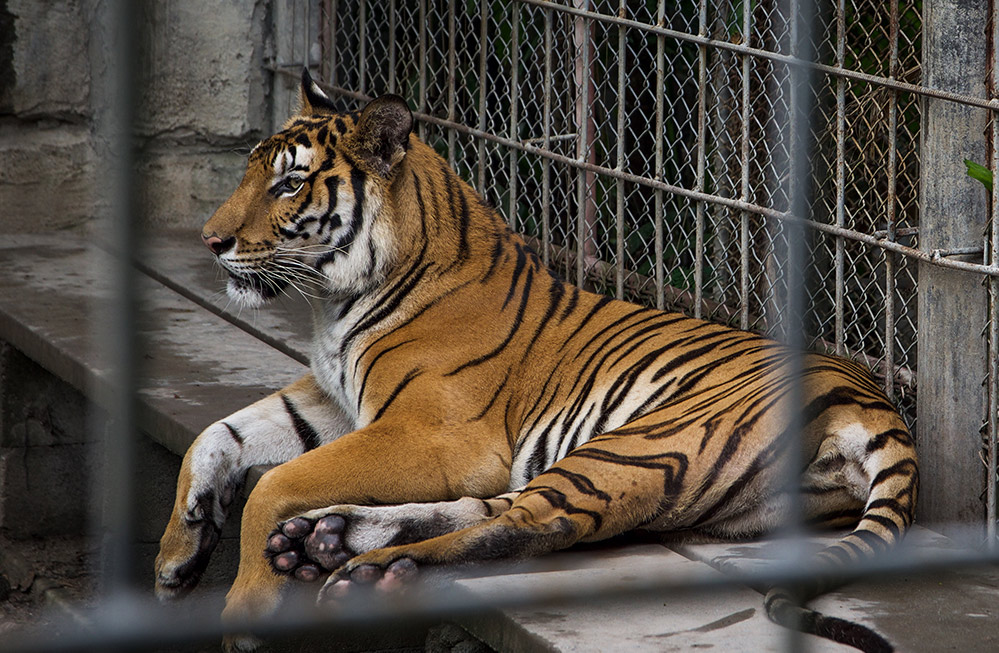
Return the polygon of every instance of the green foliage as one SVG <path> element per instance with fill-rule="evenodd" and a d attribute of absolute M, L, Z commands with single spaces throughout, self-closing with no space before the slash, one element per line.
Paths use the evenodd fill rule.
<path fill-rule="evenodd" d="M 993 189 L 993 174 L 991 170 L 971 160 L 965 159 L 964 162 L 966 166 L 968 176 L 978 180 L 984 185 L 987 190 L 991 193 Z"/>

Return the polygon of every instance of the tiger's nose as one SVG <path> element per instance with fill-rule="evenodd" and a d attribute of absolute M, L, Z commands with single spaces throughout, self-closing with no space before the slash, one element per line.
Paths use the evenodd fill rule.
<path fill-rule="evenodd" d="M 232 248 L 236 241 L 235 237 L 231 236 L 224 239 L 220 237 L 217 234 L 213 233 L 209 235 L 202 234 L 203 243 L 217 256 L 221 255 Z"/>

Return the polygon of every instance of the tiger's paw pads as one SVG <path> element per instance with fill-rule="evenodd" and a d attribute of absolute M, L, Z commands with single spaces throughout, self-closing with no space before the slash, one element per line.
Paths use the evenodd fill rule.
<path fill-rule="evenodd" d="M 362 563 L 343 570 L 328 580 L 317 597 L 317 604 L 334 604 L 348 598 L 353 595 L 373 590 L 385 594 L 397 594 L 418 577 L 419 573 L 418 565 L 410 558 L 398 558 L 384 567 L 369 563 Z"/>
<path fill-rule="evenodd" d="M 269 558 L 273 570 L 280 575 L 290 575 L 299 580 L 306 582 L 314 582 L 323 575 L 340 567 L 352 557 L 353 553 L 344 544 L 343 540 L 346 523 L 343 517 L 336 515 L 330 515 L 313 520 L 303 517 L 295 517 L 279 524 L 268 538 L 264 554 Z"/>

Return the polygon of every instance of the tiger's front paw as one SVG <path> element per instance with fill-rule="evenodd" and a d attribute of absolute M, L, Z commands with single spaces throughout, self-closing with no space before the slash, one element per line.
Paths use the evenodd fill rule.
<path fill-rule="evenodd" d="M 235 485 L 228 486 L 219 493 L 206 491 L 187 501 L 182 511 L 176 507 L 160 542 L 160 549 L 155 562 L 155 595 L 162 601 L 183 597 L 196 587 L 220 538 L 221 526 L 235 491 Z"/>
<path fill-rule="evenodd" d="M 159 600 L 164 601 L 180 598 L 186 595 L 196 587 L 209 562 L 210 556 L 218 542 L 221 529 L 208 521 L 191 524 L 187 523 L 174 524 L 172 520 L 161 540 L 160 549 L 155 562 L 155 594 Z"/>

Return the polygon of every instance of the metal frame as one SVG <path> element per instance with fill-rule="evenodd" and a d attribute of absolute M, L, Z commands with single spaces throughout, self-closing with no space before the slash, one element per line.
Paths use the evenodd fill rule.
<path fill-rule="evenodd" d="M 509 222 L 518 229 L 529 227 L 545 262 L 572 268 L 581 282 L 612 289 L 617 294 L 755 328 L 774 328 L 753 314 L 750 266 L 755 257 L 787 258 L 786 272 L 807 264 L 781 230 L 762 241 L 769 251 L 753 251 L 755 220 L 775 228 L 805 229 L 831 238 L 833 316 L 832 339 L 806 332 L 808 343 L 858 358 L 884 373 L 886 390 L 915 390 L 912 370 L 898 354 L 898 270 L 908 260 L 963 271 L 970 286 L 985 282 L 989 299 L 982 326 L 987 348 L 987 414 L 983 416 L 988 479 L 996 478 L 999 419 L 999 184 L 992 189 L 990 226 L 983 243 L 946 251 L 924 251 L 898 241 L 918 236 L 918 224 L 904 226 L 897 213 L 898 95 L 930 97 L 988 110 L 991 117 L 990 168 L 999 171 L 999 71 L 993 61 L 988 101 L 899 81 L 899 5 L 892 3 L 889 31 L 892 47 L 887 78 L 846 67 L 847 0 L 836 3 L 833 64 L 798 57 L 798 40 L 811 36 L 792 19 L 779 51 L 756 47 L 749 0 L 734 0 L 729 7 L 742 6 L 741 41 L 711 37 L 716 2 L 701 0 L 686 32 L 666 25 L 662 1 L 655 17 L 630 18 L 625 0 L 603 11 L 591 11 L 585 1 L 569 5 L 540 0 L 510 0 L 501 4 L 510 18 L 509 114 L 498 118 L 489 101 L 489 21 L 496 2 L 477 2 L 480 52 L 474 62 L 479 81 L 473 127 L 467 125 L 459 97 L 458 25 L 462 4 L 449 0 L 445 11 L 430 0 L 392 0 L 389 6 L 387 48 L 367 47 L 383 36 L 363 1 L 353 26 L 338 0 L 318 0 L 291 14 L 291 25 L 304 30 L 301 51 L 278 44 L 279 59 L 271 64 L 276 88 L 293 83 L 304 64 L 324 66 L 328 89 L 341 98 L 364 100 L 381 91 L 412 92 L 421 137 L 445 149 L 452 164 L 475 160 L 477 187 L 489 196 L 502 180 Z M 792 176 L 790 192 L 769 203 L 756 201 L 752 185 L 753 67 L 761 61 L 833 82 L 834 209 L 828 222 L 817 219 Z M 59 640 L 41 636 L 0 644 L 8 650 L 82 650 L 118 647 L 155 648 L 219 635 L 214 608 L 165 610 L 128 595 L 124 564 L 107 566 L 110 593 L 87 627 Z M 885 214 L 868 230 L 849 227 L 847 197 L 850 185 L 847 144 L 850 121 L 847 87 L 852 82 L 864 83 L 888 91 L 889 164 Z M 620 591 L 594 584 L 587 592 L 554 590 L 543 596 L 512 593 L 484 603 L 449 594 L 428 593 L 390 604 L 360 601 L 333 616 L 306 610 L 254 627 L 258 632 L 275 634 L 412 617 L 439 617 L 511 605 L 526 606 L 555 601 L 587 601 Z M 715 55 L 728 52 L 739 60 L 740 119 L 737 198 L 717 192 L 719 172 L 712 165 L 712 110 L 707 97 L 718 69 Z M 679 141 L 665 142 L 666 100 L 668 45 L 687 44 L 697 94 L 692 131 L 696 134 L 688 184 L 665 178 L 666 148 L 683 149 Z M 629 42 L 633 38 L 655 39 L 654 172 L 632 170 L 626 135 L 628 83 L 625 66 L 639 61 Z M 609 114 L 617 140 L 612 150 L 601 151 L 587 133 L 591 73 L 600 61 L 585 45 L 566 59 L 567 21 L 576 21 L 591 38 L 596 25 L 605 26 L 618 59 L 617 75 L 604 74 L 621 101 Z M 852 348 L 847 331 L 851 292 L 846 260 L 853 249 L 884 258 L 882 313 L 884 352 Z M 116 200 L 114 229 L 120 251 L 129 252 L 134 239 L 129 183 L 133 173 L 127 135 L 132 121 L 132 99 L 123 91 L 105 127 L 118 154 L 110 198 Z M 718 576 L 716 580 L 650 577 L 633 594 L 717 590 L 736 585 L 802 581 L 810 573 L 792 563 L 749 574 Z M 734 307 L 709 284 L 710 250 L 728 212 L 738 216 L 740 274 Z M 887 575 L 999 562 L 994 552 L 928 559 L 904 550 L 844 572 L 844 580 L 878 573 Z M 677 287 L 666 279 L 666 208 L 684 202 L 690 210 L 669 215 L 691 216 L 693 252 L 672 254 L 693 259 L 693 274 L 687 287 Z M 128 453 L 133 422 L 131 405 L 136 351 L 125 345 L 116 366 L 121 402 L 113 411 L 118 421 L 105 446 Z M 615 234 L 614 247 L 597 247 L 610 261 L 587 258 L 585 242 L 599 225 L 587 221 L 587 204 L 599 191 L 612 198 L 606 232 Z M 625 238 L 641 219 L 654 221 L 654 258 L 644 275 L 630 269 Z M 110 554 L 127 559 L 131 506 L 117 503 L 109 513 Z M 131 343 L 134 294 L 123 266 L 115 342 Z M 561 65 L 579 59 L 584 81 L 582 95 L 566 97 L 552 92 Z M 109 467 L 106 496 L 131 497 L 128 456 Z M 645 189 L 653 198 L 651 216 L 629 214 L 629 195 Z M 537 216 L 521 217 L 528 182 L 538 184 L 524 170 L 540 178 Z M 785 155 L 792 170 L 805 149 L 794 147 L 811 136 L 800 121 Z M 989 481 L 986 523 L 990 549 L 995 545 L 996 487 Z M 446 26 L 447 50 L 435 60 L 429 28 L 436 20 Z M 116 3 L 110 13 L 122 35 L 136 22 L 125 3 Z M 338 30 L 353 34 L 357 59 L 345 60 L 337 48 Z M 579 131 L 556 133 L 574 113 L 559 103 L 578 103 L 583 98 Z M 407 16 L 419 23 L 414 44 L 399 43 L 395 37 L 406 30 Z M 990 39 L 993 53 L 999 48 L 999 4 L 993 4 Z M 114 89 L 132 89 L 133 72 L 127 67 L 116 71 Z M 558 209 L 574 207 L 573 231 L 559 230 Z M 407 80 L 397 73 L 408 52 L 418 52 Z M 386 54 L 387 74 L 370 64 L 377 51 Z M 328 48 L 317 63 L 311 53 L 314 39 Z M 534 74 L 545 80 L 540 93 L 527 93 Z M 119 61 L 134 61 L 130 43 L 125 41 Z M 794 98 L 784 106 L 796 115 L 802 98 Z M 783 331 L 792 340 L 799 331 L 792 322 Z M 784 299 L 793 306 L 796 293 L 786 291 Z M 971 254 L 981 261 L 958 260 Z M 276 35 L 290 41 L 293 33 Z"/>

